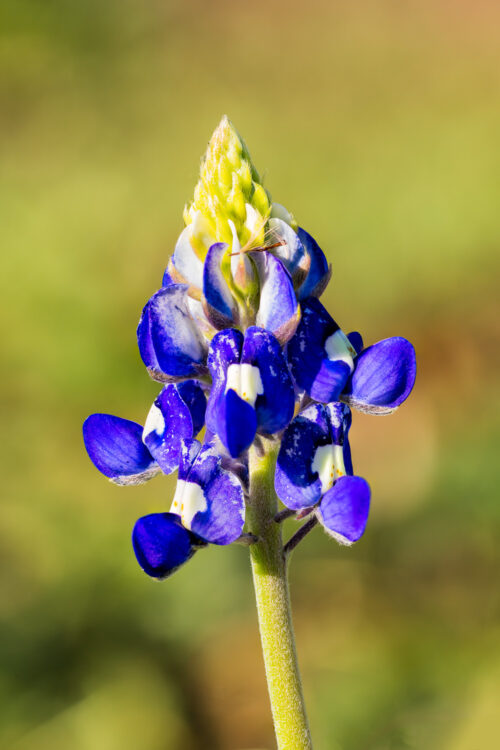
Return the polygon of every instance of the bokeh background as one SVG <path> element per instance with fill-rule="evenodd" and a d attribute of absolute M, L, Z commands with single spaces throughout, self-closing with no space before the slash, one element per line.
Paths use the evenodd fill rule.
<path fill-rule="evenodd" d="M 158 479 L 140 488 L 118 488 L 106 482 L 92 467 L 83 450 L 80 425 L 89 412 L 108 411 L 142 422 L 158 387 L 147 378 L 135 346 L 135 329 L 142 304 L 159 286 L 165 262 L 182 227 L 181 211 L 195 184 L 201 154 L 222 113 L 227 113 L 242 133 L 273 197 L 287 206 L 324 247 L 335 270 L 325 301 L 343 328 L 361 330 L 368 342 L 399 333 L 416 344 L 419 372 L 414 396 L 391 419 L 355 415 L 352 436 L 356 470 L 371 481 L 374 501 L 366 537 L 352 549 L 339 548 L 317 529 L 293 555 L 291 581 L 297 639 L 315 747 L 328 750 L 482 750 L 499 746 L 500 677 L 498 435 L 498 283 L 500 232 L 500 7 L 486 0 L 378 1 L 199 2 L 158 0 L 4 0 L 0 5 L 0 231 L 2 246 L 2 493 L 0 519 L 0 747 L 16 750 L 236 750 L 274 747 L 246 549 L 208 549 L 162 585 L 149 580 L 137 566 L 130 545 L 130 530 L 138 515 L 167 508 L 174 481 Z"/>

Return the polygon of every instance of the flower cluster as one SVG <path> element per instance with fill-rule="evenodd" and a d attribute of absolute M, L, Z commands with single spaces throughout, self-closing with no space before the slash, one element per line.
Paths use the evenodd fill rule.
<path fill-rule="evenodd" d="M 352 408 L 373 414 L 389 414 L 407 398 L 414 384 L 416 368 L 414 347 L 404 338 L 390 338 L 365 348 L 359 333 L 344 334 L 319 300 L 332 273 L 322 249 L 282 206 L 272 202 L 251 161 L 245 145 L 226 117 L 222 119 L 209 144 L 192 203 L 184 211 L 186 226 L 179 237 L 163 277 L 162 286 L 144 306 L 137 333 L 140 354 L 151 377 L 163 385 L 143 425 L 108 414 L 93 414 L 83 423 L 85 449 L 98 470 L 117 484 L 136 484 L 178 470 L 177 488 L 168 511 L 146 515 L 136 522 L 131 540 L 140 566 L 152 577 L 165 578 L 207 544 L 226 545 L 252 537 L 245 530 L 245 510 L 248 499 L 248 449 L 263 436 L 280 444 L 274 481 L 277 495 L 291 515 L 301 518 L 309 515 L 342 544 L 357 542 L 366 528 L 371 492 L 366 480 L 354 474 L 348 439 Z"/>

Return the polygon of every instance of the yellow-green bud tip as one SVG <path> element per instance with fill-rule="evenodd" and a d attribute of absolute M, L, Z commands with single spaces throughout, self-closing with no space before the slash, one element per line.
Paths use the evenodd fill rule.
<path fill-rule="evenodd" d="M 187 225 L 192 225 L 193 231 L 191 241 L 197 252 L 203 255 L 211 242 L 226 242 L 232 247 L 234 238 L 233 225 L 241 247 L 255 247 L 263 244 L 264 240 L 265 226 L 271 211 L 270 197 L 263 186 L 244 142 L 227 116 L 223 116 L 211 138 L 201 165 L 199 180 L 195 188 L 193 201 L 185 208 L 184 218 Z M 197 227 L 203 227 L 202 236 L 198 232 Z"/>

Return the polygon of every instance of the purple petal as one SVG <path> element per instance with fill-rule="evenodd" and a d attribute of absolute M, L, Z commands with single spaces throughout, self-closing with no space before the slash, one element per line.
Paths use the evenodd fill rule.
<path fill-rule="evenodd" d="M 318 518 L 328 532 L 341 543 L 349 545 L 357 541 L 364 533 L 368 518 L 370 503 L 370 488 L 367 482 L 361 477 L 346 476 L 337 480 L 332 488 L 326 493 L 321 501 L 317 512 Z"/>
<path fill-rule="evenodd" d="M 226 243 L 216 243 L 210 247 L 203 267 L 203 291 L 208 307 L 209 319 L 218 328 L 227 328 L 233 324 L 237 317 L 237 307 L 221 268 L 222 259 L 228 247 Z"/>
<path fill-rule="evenodd" d="M 358 410 L 373 414 L 388 414 L 398 407 L 409 395 L 414 385 L 416 374 L 416 361 L 414 348 L 410 342 L 400 337 L 393 337 L 381 341 L 366 349 L 357 357 L 355 370 L 347 383 L 341 399 Z"/>
<path fill-rule="evenodd" d="M 300 287 L 297 294 L 299 301 L 305 300 L 309 296 L 319 297 L 325 289 L 331 276 L 331 269 L 323 252 L 312 236 L 303 229 L 299 227 L 298 232 L 298 236 L 310 260 L 309 270 L 306 278 Z"/>
<path fill-rule="evenodd" d="M 206 355 L 205 343 L 189 312 L 186 300 L 186 287 L 182 285 L 172 285 L 158 291 L 146 304 L 137 330 L 139 349 L 143 360 L 153 376 L 164 381 L 164 376 L 176 378 L 194 376 L 203 372 Z"/>
<path fill-rule="evenodd" d="M 288 344 L 287 351 L 292 374 L 299 388 L 303 389 L 315 400 L 326 403 L 332 401 L 337 401 L 351 372 L 351 366 L 342 358 L 329 359 L 326 348 L 328 340 L 335 334 L 343 336 L 337 324 L 319 301 L 313 297 L 309 297 L 302 305 L 302 317 L 296 332 Z"/>
<path fill-rule="evenodd" d="M 265 433 L 272 434 L 284 428 L 293 417 L 295 402 L 294 386 L 289 372 L 286 360 L 278 340 L 269 332 L 257 327 L 251 327 L 246 330 L 241 358 L 241 362 L 250 364 L 258 369 L 263 387 L 263 394 L 257 396 L 255 406 L 258 428 Z"/>
<path fill-rule="evenodd" d="M 93 414 L 86 419 L 83 425 L 83 438 L 88 455 L 98 470 L 117 484 L 138 484 L 148 480 L 158 473 L 159 469 L 150 452 L 142 442 L 142 427 L 138 423 L 107 414 Z"/>
<path fill-rule="evenodd" d="M 148 575 L 154 578 L 163 579 L 169 576 L 191 557 L 195 550 L 192 544 L 192 536 L 182 525 L 179 516 L 171 513 L 155 513 L 140 518 L 135 524 L 132 536 L 133 548 L 139 564 Z"/>
<path fill-rule="evenodd" d="M 329 424 L 323 406 L 318 404 L 310 407 L 301 415 L 297 416 L 286 429 L 282 441 L 278 457 L 275 478 L 275 490 L 281 501 L 289 508 L 295 510 L 310 507 L 318 502 L 322 493 L 322 484 L 317 471 L 312 468 L 314 457 L 319 446 L 328 444 L 330 437 Z"/>
<path fill-rule="evenodd" d="M 258 268 L 261 286 L 259 310 L 256 319 L 256 325 L 273 333 L 282 344 L 289 340 L 295 332 L 300 316 L 300 309 L 294 292 L 292 280 L 290 275 L 281 261 L 269 252 L 254 253 L 251 254 Z"/>
<path fill-rule="evenodd" d="M 191 380 L 178 384 L 168 384 L 161 392 L 150 410 L 143 432 L 143 441 L 165 474 L 169 474 L 178 467 L 180 460 L 181 440 L 193 438 L 200 430 L 203 425 L 206 405 L 206 399 L 203 391 L 196 381 Z"/>

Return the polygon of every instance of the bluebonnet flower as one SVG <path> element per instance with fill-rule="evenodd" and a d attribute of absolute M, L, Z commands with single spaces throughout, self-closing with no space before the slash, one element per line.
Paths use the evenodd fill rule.
<path fill-rule="evenodd" d="M 162 286 L 145 304 L 137 330 L 139 353 L 151 377 L 164 385 L 143 425 L 107 414 L 92 414 L 83 425 L 85 448 L 96 467 L 116 484 L 136 484 L 178 470 L 177 489 L 168 509 L 139 518 L 133 530 L 133 549 L 144 572 L 155 578 L 165 578 L 207 544 L 226 545 L 245 538 L 245 501 L 248 488 L 248 450 L 263 437 L 281 445 L 275 475 L 276 493 L 288 510 L 298 516 L 318 520 L 330 534 L 346 545 L 358 540 L 366 527 L 371 494 L 366 480 L 353 474 L 348 438 L 351 417 L 350 407 L 376 414 L 390 413 L 408 397 L 415 379 L 415 353 L 410 343 L 402 338 L 385 339 L 365 349 L 358 333 L 344 334 L 319 300 L 331 277 L 331 269 L 321 248 L 282 205 L 272 202 L 251 161 L 245 145 L 225 117 L 211 139 L 192 201 L 184 211 L 185 223 L 163 275 Z M 204 444 L 194 440 L 205 426 Z"/>
<path fill-rule="evenodd" d="M 182 440 L 177 487 L 169 512 L 148 514 L 136 522 L 132 535 L 133 545 L 139 564 L 147 574 L 155 578 L 164 578 L 172 573 L 192 556 L 196 550 L 208 544 L 226 545 L 236 541 L 241 535 L 245 521 L 245 505 L 242 485 L 233 473 L 223 468 L 221 457 L 213 443 L 202 445 L 197 440 Z"/>
<path fill-rule="evenodd" d="M 299 512 L 300 517 L 304 517 L 304 511 L 313 511 L 328 533 L 344 544 L 351 544 L 359 539 L 364 532 L 369 513 L 370 491 L 368 483 L 362 477 L 354 476 L 348 439 L 348 433 L 351 423 L 351 413 L 349 407 L 338 402 L 326 405 L 316 404 L 311 405 L 295 418 L 285 431 L 281 444 L 275 476 L 275 488 L 278 496 L 287 508 Z"/>
<path fill-rule="evenodd" d="M 199 384 L 192 380 L 177 384 L 170 384 L 164 387 L 152 406 L 144 427 L 135 422 L 112 415 L 97 413 L 88 417 L 83 424 L 84 443 L 89 456 L 98 470 L 116 484 L 126 485 L 142 483 L 161 472 L 169 474 L 177 468 L 180 460 L 181 440 L 197 436 L 204 424 L 206 401 L 205 395 Z"/>
<path fill-rule="evenodd" d="M 293 416 L 295 404 L 295 392 L 285 357 L 278 341 L 273 335 L 264 329 L 253 326 L 246 330 L 244 335 L 236 329 L 228 329 L 217 334 L 211 343 L 208 364 L 213 381 L 207 408 L 207 426 L 212 432 L 217 434 L 231 456 L 236 458 L 251 445 L 257 432 L 272 434 L 280 431 L 287 425 Z"/>
<path fill-rule="evenodd" d="M 388 414 L 398 407 L 408 396 L 413 387 L 416 374 L 416 362 L 414 348 L 406 339 L 399 337 L 388 338 L 364 349 L 361 337 L 357 332 L 346 336 L 317 298 L 309 297 L 302 305 L 302 319 L 287 349 L 291 371 L 299 388 L 304 390 L 315 401 L 326 403 L 341 400 L 362 411 L 374 414 Z"/>

